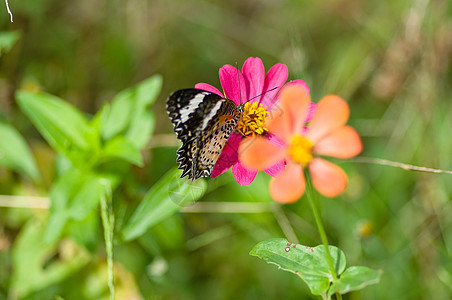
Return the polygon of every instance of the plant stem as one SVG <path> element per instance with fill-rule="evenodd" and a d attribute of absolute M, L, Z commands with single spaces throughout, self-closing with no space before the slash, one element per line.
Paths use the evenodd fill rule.
<path fill-rule="evenodd" d="M 101 213 L 102 221 L 104 229 L 104 237 L 107 257 L 108 273 L 108 284 L 110 295 L 110 300 L 114 300 L 115 296 L 114 278 L 113 261 L 113 244 L 114 222 L 114 216 L 112 206 L 112 197 L 111 188 L 109 184 L 105 182 L 105 194 L 101 198 Z"/>
<path fill-rule="evenodd" d="M 311 179 L 309 174 L 306 168 L 304 168 L 304 172 L 306 184 L 306 194 L 312 210 L 321 239 L 324 246 L 330 271 L 333 278 L 333 282 L 338 280 L 337 276 L 331 256 L 328 245 L 328 241 L 318 209 L 316 205 L 317 195 L 313 189 Z M 343 300 L 341 294 L 337 293 L 336 295 L 337 299 Z"/>

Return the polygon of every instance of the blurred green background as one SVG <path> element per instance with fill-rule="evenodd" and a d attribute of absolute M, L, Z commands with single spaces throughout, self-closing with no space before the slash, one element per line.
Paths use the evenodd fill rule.
<path fill-rule="evenodd" d="M 261 57 L 267 69 L 279 62 L 288 65 L 290 79 L 303 79 L 310 85 L 313 102 L 333 92 L 347 100 L 351 108 L 350 124 L 361 134 L 365 148 L 362 156 L 382 158 L 429 167 L 452 170 L 452 74 L 450 65 L 452 52 L 452 3 L 446 0 L 382 1 L 337 0 L 319 1 L 258 1 L 140 0 L 118 1 L 84 0 L 75 1 L 49 0 L 12 0 L 10 4 L 15 23 L 10 23 L 6 10 L 0 4 L 0 121 L 14 126 L 24 137 L 37 163 L 40 175 L 34 180 L 19 171 L 0 165 L 0 299 L 103 299 L 108 297 L 106 261 L 100 217 L 98 213 L 72 226 L 90 237 L 90 241 L 82 245 L 69 229 L 53 246 L 46 245 L 41 238 L 49 212 L 39 206 L 47 196 L 58 175 L 56 169 L 57 156 L 17 105 L 14 94 L 20 88 L 42 90 L 66 100 L 90 117 L 120 91 L 154 74 L 162 74 L 163 90 L 152 107 L 156 120 L 154 133 L 142 152 L 145 166 L 132 168 L 114 194 L 118 220 L 139 204 L 147 190 L 168 170 L 175 166 L 177 142 L 165 110 L 165 100 L 170 92 L 204 81 L 220 88 L 217 70 L 225 64 L 241 64 L 248 56 Z M 247 254 L 256 243 L 267 238 L 288 236 L 302 244 L 313 246 L 321 243 L 307 201 L 303 198 L 293 205 L 279 206 L 274 204 L 267 191 L 269 176 L 261 173 L 249 187 L 239 187 L 230 172 L 207 182 L 208 190 L 197 206 L 191 206 L 151 228 L 138 240 L 115 242 L 116 299 L 316 299 L 300 279 Z M 349 265 L 363 265 L 384 271 L 381 283 L 347 295 L 344 299 L 452 299 L 452 176 L 448 175 L 414 172 L 372 164 L 339 162 L 351 179 L 346 193 L 338 198 L 322 200 L 321 208 L 330 242 L 345 251 Z M 222 202 L 246 202 L 245 213 L 228 213 L 233 207 L 214 205 Z M 45 279 L 36 281 L 34 269 L 39 267 Z M 85 221 L 98 230 L 84 232 Z M 10 196 L 28 196 L 21 200 Z"/>

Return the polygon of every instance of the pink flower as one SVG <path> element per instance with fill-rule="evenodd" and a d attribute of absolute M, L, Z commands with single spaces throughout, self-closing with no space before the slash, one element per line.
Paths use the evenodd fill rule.
<path fill-rule="evenodd" d="M 269 112 L 278 100 L 277 94 L 279 90 L 286 82 L 288 75 L 287 66 L 279 63 L 274 65 L 265 75 L 265 69 L 261 59 L 250 57 L 244 63 L 241 72 L 231 65 L 224 65 L 219 71 L 220 82 L 223 89 L 223 93 L 211 85 L 204 83 L 195 84 L 195 88 L 212 92 L 231 100 L 238 105 L 245 104 L 243 114 L 238 126 L 238 131 L 231 134 L 218 160 L 213 169 L 211 176 L 213 178 L 225 172 L 232 166 L 232 171 L 235 178 L 239 185 L 249 185 L 254 179 L 257 173 L 257 170 L 248 169 L 241 164 L 238 158 L 238 150 L 240 143 L 245 136 L 252 135 L 262 135 L 273 142 L 274 136 L 263 126 L 265 119 Z M 281 160 L 263 170 L 271 176 L 275 176 L 284 170 L 284 160 Z M 295 82 L 304 86 L 309 90 L 305 82 L 301 80 L 294 81 Z"/>
<path fill-rule="evenodd" d="M 281 107 L 284 113 L 270 120 L 266 126 L 281 139 L 282 145 L 271 144 L 267 139 L 258 136 L 245 138 L 240 147 L 240 160 L 247 166 L 258 169 L 264 169 L 275 162 L 285 159 L 287 166 L 284 171 L 270 181 L 270 193 L 275 200 L 282 203 L 291 203 L 296 201 L 303 195 L 305 188 L 305 181 L 303 169 L 307 168 L 311 176 L 313 185 L 323 196 L 334 197 L 343 192 L 347 184 L 347 177 L 344 171 L 338 166 L 324 159 L 323 156 L 328 156 L 340 158 L 350 158 L 359 154 L 362 150 L 362 144 L 358 133 L 351 127 L 346 125 L 350 112 L 348 105 L 343 99 L 335 95 L 327 95 L 319 101 L 316 112 L 308 126 L 308 130 L 302 130 L 301 126 L 309 113 L 310 97 L 304 86 L 292 85 L 281 90 Z"/>

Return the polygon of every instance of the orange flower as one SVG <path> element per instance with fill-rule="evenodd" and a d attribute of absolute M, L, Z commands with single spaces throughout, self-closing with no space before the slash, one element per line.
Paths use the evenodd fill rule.
<path fill-rule="evenodd" d="M 282 112 L 270 119 L 266 126 L 269 130 L 277 135 L 283 143 L 280 147 L 260 136 L 244 138 L 239 148 L 239 161 L 248 168 L 261 170 L 285 158 L 287 165 L 282 173 L 270 181 L 270 194 L 276 201 L 284 203 L 293 203 L 303 195 L 305 188 L 305 180 L 302 168 L 307 167 L 311 175 L 313 185 L 323 196 L 334 197 L 343 192 L 347 184 L 347 176 L 341 168 L 330 162 L 318 157 L 320 155 L 330 156 L 344 159 L 354 157 L 362 151 L 362 144 L 358 134 L 352 127 L 345 125 L 349 117 L 349 108 L 346 102 L 337 95 L 329 95 L 320 100 L 315 113 L 306 130 L 303 126 L 308 112 L 310 97 L 304 86 L 295 84 L 284 87 L 281 91 L 279 104 Z"/>

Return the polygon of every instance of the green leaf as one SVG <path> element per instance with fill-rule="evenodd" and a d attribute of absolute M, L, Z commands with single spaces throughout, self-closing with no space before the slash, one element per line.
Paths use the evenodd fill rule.
<path fill-rule="evenodd" d="M 73 145 L 81 149 L 87 149 L 89 145 L 86 139 L 86 136 L 90 130 L 87 121 L 80 111 L 70 104 L 59 98 L 49 94 L 24 91 L 17 91 L 16 98 L 21 109 L 30 119 L 49 144 L 56 149 L 67 154 L 67 149 Z"/>
<path fill-rule="evenodd" d="M 45 241 L 48 243 L 52 243 L 60 236 L 69 217 L 67 209 L 72 194 L 81 187 L 81 177 L 80 172 L 76 169 L 72 169 L 58 178 L 58 180 L 53 185 L 49 195 L 50 201 L 50 213 L 45 236 Z"/>
<path fill-rule="evenodd" d="M 55 241 L 61 234 L 68 220 L 74 220 L 78 221 L 84 219 L 98 205 L 100 197 L 105 193 L 105 182 L 110 180 L 90 173 L 83 173 L 77 169 L 73 168 L 60 177 L 57 182 L 53 186 L 49 196 L 51 203 L 50 214 L 45 238 L 48 243 Z"/>
<path fill-rule="evenodd" d="M 140 115 L 134 118 L 131 123 L 129 129 L 126 134 L 126 138 L 138 149 L 142 149 L 146 145 L 150 138 L 154 130 L 155 124 L 155 116 L 152 112 L 147 110 L 143 110 Z"/>
<path fill-rule="evenodd" d="M 104 178 L 89 174 L 83 176 L 77 190 L 75 195 L 70 200 L 69 206 L 65 208 L 68 212 L 67 214 L 70 219 L 74 220 L 79 221 L 83 219 L 91 212 L 96 208 L 102 195 L 106 194 L 105 193 L 105 183 L 104 185 L 105 178 Z"/>
<path fill-rule="evenodd" d="M 1 31 L 0 34 L 0 55 L 9 52 L 14 45 L 19 39 L 21 35 L 19 31 Z"/>
<path fill-rule="evenodd" d="M 341 274 L 339 279 L 331 285 L 330 289 L 328 292 L 329 297 L 335 293 L 345 294 L 345 293 L 362 289 L 366 286 L 379 283 L 382 272 L 381 270 L 376 270 L 361 266 L 353 266 L 348 268 L 347 268 L 343 274 Z"/>
<path fill-rule="evenodd" d="M 171 249 L 177 249 L 185 244 L 185 234 L 181 215 L 174 215 L 163 220 L 159 223 L 154 226 L 147 232 L 151 232 L 155 239 L 156 243 L 161 249 L 165 249 L 167 251 Z M 142 235 L 140 238 L 140 242 L 146 236 Z M 159 254 L 162 255 L 162 253 Z"/>
<path fill-rule="evenodd" d="M 70 236 L 81 245 L 82 245 L 92 253 L 94 253 L 97 247 L 101 241 L 101 236 L 99 233 L 99 222 L 98 213 L 96 210 L 92 210 L 84 219 L 77 221 L 76 220 L 72 221 L 72 220 L 68 221 L 67 228 L 68 235 Z"/>
<path fill-rule="evenodd" d="M 102 128 L 102 135 L 105 140 L 107 140 L 124 131 L 130 126 L 136 123 L 136 119 L 141 117 L 143 113 L 155 100 L 160 92 L 162 83 L 162 77 L 159 75 L 155 75 L 131 87 L 126 89 L 117 94 L 112 101 L 110 108 L 104 120 Z"/>
<path fill-rule="evenodd" d="M 136 96 L 138 107 L 143 108 L 141 107 L 146 107 L 152 104 L 157 98 L 160 93 L 162 85 L 163 80 L 161 75 L 157 74 L 146 79 L 139 83 L 135 86 L 136 90 Z"/>
<path fill-rule="evenodd" d="M 27 145 L 25 140 L 17 130 L 13 127 L 11 125 L 0 123 L 0 165 L 2 165 L 22 173 L 23 172 L 35 180 L 40 176 L 33 156 Z"/>
<path fill-rule="evenodd" d="M 125 240 L 131 240 L 143 234 L 149 228 L 175 213 L 183 206 L 189 203 L 196 201 L 204 195 L 207 187 L 203 180 L 198 180 L 191 182 L 185 179 L 179 178 L 180 174 L 180 170 L 174 169 L 165 174 L 149 191 L 130 219 L 128 223 L 123 229 L 122 233 Z"/>
<path fill-rule="evenodd" d="M 302 278 L 309 287 L 313 294 L 319 295 L 327 292 L 332 278 L 327 260 L 324 246 L 320 245 L 313 248 L 302 245 L 289 243 L 286 239 L 276 238 L 260 242 L 250 251 L 250 255 L 256 256 L 264 260 L 269 263 L 277 265 L 279 269 L 285 270 L 295 274 Z M 346 262 L 344 253 L 338 248 L 333 246 L 329 246 L 330 253 L 332 257 L 333 262 L 337 274 L 341 274 L 345 268 Z"/>
<path fill-rule="evenodd" d="M 19 299 L 23 299 L 27 295 L 33 292 L 41 290 L 51 285 L 62 281 L 75 272 L 79 270 L 89 262 L 90 258 L 88 253 L 82 248 L 67 239 L 60 247 L 64 250 L 59 254 L 56 243 L 48 244 L 44 243 L 44 226 L 39 220 L 31 219 L 23 228 L 16 239 L 12 250 L 13 274 L 11 278 L 12 293 Z M 53 257 L 59 257 L 59 259 L 54 261 L 49 259 Z"/>
<path fill-rule="evenodd" d="M 129 123 L 132 116 L 131 113 L 135 105 L 133 97 L 133 90 L 128 89 L 121 92 L 113 98 L 110 106 L 106 106 L 105 109 L 108 113 L 108 117 L 106 118 L 102 127 L 102 135 L 105 140 L 109 140 L 117 134 L 125 129 Z"/>
<path fill-rule="evenodd" d="M 104 148 L 102 154 L 104 156 L 100 160 L 104 160 L 112 158 L 117 158 L 122 159 L 138 166 L 142 166 L 143 164 L 140 152 L 137 149 L 134 145 L 123 137 L 119 136 L 109 141 L 108 141 Z"/>

